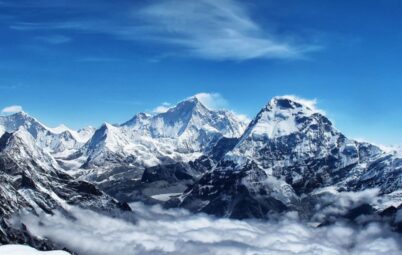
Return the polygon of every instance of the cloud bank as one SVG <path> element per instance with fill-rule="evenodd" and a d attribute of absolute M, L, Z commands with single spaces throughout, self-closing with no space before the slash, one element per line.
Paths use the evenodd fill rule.
<path fill-rule="evenodd" d="M 242 221 L 227 219 L 218 219 L 202 214 L 192 214 L 181 209 L 165 210 L 158 206 L 147 207 L 140 203 L 131 204 L 137 217 L 136 223 L 99 214 L 91 211 L 74 208 L 70 209 L 73 216 L 68 218 L 57 212 L 53 215 L 43 215 L 39 217 L 28 215 L 23 216 L 22 220 L 27 226 L 30 232 L 50 239 L 82 255 L 107 255 L 111 254 L 130 255 L 170 254 L 181 255 L 195 254 L 206 255 L 216 254 L 223 255 L 250 254 L 256 255 L 263 254 L 282 255 L 309 254 L 344 255 L 370 254 L 377 255 L 401 254 L 400 237 L 393 234 L 378 224 L 370 224 L 363 228 L 356 229 L 340 224 L 319 228 L 313 228 L 299 222 L 295 213 L 290 213 L 280 221 Z"/>
<path fill-rule="evenodd" d="M 209 108 L 214 110 L 221 109 L 228 107 L 229 103 L 228 102 L 221 94 L 217 93 L 206 93 L 202 92 L 204 93 L 199 93 L 194 96 L 204 105 Z"/>

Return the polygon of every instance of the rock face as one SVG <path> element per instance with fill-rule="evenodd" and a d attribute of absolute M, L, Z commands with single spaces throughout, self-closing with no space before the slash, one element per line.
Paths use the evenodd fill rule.
<path fill-rule="evenodd" d="M 20 127 L 15 133 L 4 133 L 0 140 L 0 243 L 27 243 L 37 248 L 41 249 L 54 248 L 53 244 L 45 240 L 40 240 L 30 236 L 23 227 L 16 227 L 11 224 L 10 218 L 22 209 L 29 210 L 35 213 L 51 213 L 52 210 L 58 208 L 62 209 L 69 205 L 76 205 L 85 208 L 104 211 L 123 210 L 129 210 L 128 206 L 113 199 L 98 189 L 93 185 L 83 181 L 75 180 L 69 175 L 62 171 L 52 156 L 37 145 L 35 139 L 25 127 Z"/>
<path fill-rule="evenodd" d="M 222 144 L 217 143 L 216 148 L 211 157 L 218 161 L 215 167 L 204 175 L 178 199 L 172 199 L 168 204 L 222 216 L 237 217 L 255 217 L 262 218 L 269 217 L 272 211 L 276 212 L 287 209 L 306 214 L 308 209 L 300 205 L 300 200 L 315 196 L 317 190 L 324 189 L 330 187 L 338 191 L 360 191 L 378 187 L 380 196 L 401 190 L 402 172 L 401 158 L 394 154 L 389 154 L 374 145 L 354 141 L 349 139 L 333 127 L 332 123 L 319 111 L 295 98 L 287 97 L 276 97 L 271 100 L 258 114 L 249 125 L 240 139 L 229 142 L 222 140 Z"/>
<path fill-rule="evenodd" d="M 186 208 L 196 212 L 203 212 L 216 215 L 221 217 L 244 218 L 256 217 L 262 218 L 269 214 L 284 212 L 286 209 L 293 208 L 298 206 L 298 199 L 291 186 L 268 175 L 255 164 L 251 162 L 239 168 L 234 165 L 227 162 L 223 162 L 212 171 L 206 173 L 189 189 L 180 198 L 169 201 L 168 206 L 178 206 Z"/>

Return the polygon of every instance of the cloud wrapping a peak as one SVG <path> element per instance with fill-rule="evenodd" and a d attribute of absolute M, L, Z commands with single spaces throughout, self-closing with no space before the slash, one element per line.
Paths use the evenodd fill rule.
<path fill-rule="evenodd" d="M 168 111 L 171 106 L 171 104 L 167 102 L 165 102 L 160 105 L 156 107 L 152 110 L 152 112 L 157 114 L 159 113 L 163 113 Z"/>
<path fill-rule="evenodd" d="M 204 105 L 209 108 L 213 110 L 222 109 L 228 107 L 229 103 L 228 102 L 221 94 L 217 93 L 207 93 L 203 92 L 195 95 L 193 96 L 195 97 Z"/>
<path fill-rule="evenodd" d="M 318 108 L 317 105 L 317 99 L 308 99 L 304 98 L 294 95 L 285 95 L 283 96 L 278 97 L 281 98 L 286 98 L 292 101 L 297 102 L 305 106 L 316 112 L 326 115 L 326 112 L 323 110 Z"/>
<path fill-rule="evenodd" d="M 22 106 L 18 105 L 10 105 L 12 106 L 8 106 L 4 108 L 3 108 L 1 112 L 3 113 L 10 114 L 8 113 L 13 113 L 22 112 L 23 110 Z"/>

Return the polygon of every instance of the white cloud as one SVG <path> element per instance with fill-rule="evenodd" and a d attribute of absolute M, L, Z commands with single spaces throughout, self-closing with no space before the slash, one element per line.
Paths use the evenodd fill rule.
<path fill-rule="evenodd" d="M 156 0 L 147 2 L 145 6 L 133 5 L 122 5 L 123 10 L 117 8 L 116 15 L 110 15 L 109 8 L 116 8 L 115 4 L 103 3 L 97 10 L 96 15 L 90 15 L 84 19 L 75 19 L 67 18 L 61 22 L 48 22 L 44 23 L 26 22 L 18 22 L 10 25 L 10 28 L 20 30 L 51 30 L 59 32 L 65 30 L 86 31 L 102 33 L 111 35 L 118 39 L 133 41 L 145 41 L 160 44 L 175 46 L 158 53 L 163 56 L 186 56 L 215 60 L 230 60 L 239 61 L 259 58 L 268 59 L 286 59 L 303 58 L 307 52 L 319 50 L 320 46 L 301 42 L 294 33 L 275 32 L 267 23 L 263 28 L 252 16 L 251 6 L 248 2 L 237 0 L 200 0 L 196 1 L 176 0 Z M 67 41 L 60 37 L 48 37 L 47 41 L 58 43 Z M 79 9 L 84 7 L 78 4 L 71 7 Z"/>
<path fill-rule="evenodd" d="M 221 94 L 217 93 L 199 93 L 195 95 L 194 95 L 199 101 L 207 107 L 211 109 L 220 109 L 225 108 L 228 106 L 228 102 Z"/>
<path fill-rule="evenodd" d="M 167 102 L 162 103 L 160 106 L 155 107 L 152 111 L 154 113 L 163 113 L 167 111 L 168 111 L 171 106 L 171 104 Z"/>
<path fill-rule="evenodd" d="M 229 103 L 221 94 L 217 93 L 208 93 L 202 92 L 204 93 L 199 93 L 194 96 L 197 97 L 200 102 L 210 109 L 216 110 L 228 108 L 229 107 Z M 239 120 L 245 123 L 249 123 L 251 120 L 247 115 L 238 113 L 233 111 L 231 111 Z"/>
<path fill-rule="evenodd" d="M 319 113 L 326 115 L 326 113 L 324 110 L 317 108 L 317 99 L 308 99 L 302 98 L 298 96 L 294 95 L 283 95 L 285 96 L 281 96 L 281 98 L 286 98 L 290 100 L 294 101 L 306 106 L 312 110 Z"/>
<path fill-rule="evenodd" d="M 1 112 L 4 113 L 13 113 L 22 112 L 23 110 L 22 106 L 16 105 L 10 105 L 12 106 L 8 106 L 4 108 L 3 108 Z"/>
<path fill-rule="evenodd" d="M 216 1 L 212 0 L 189 1 L 175 0 L 169 0 L 167 1 L 155 1 L 151 4 L 143 9 L 134 13 L 146 24 L 142 27 L 141 32 L 146 38 L 161 42 L 184 47 L 191 55 L 203 58 L 222 60 L 244 60 L 258 58 L 298 58 L 311 47 L 298 46 L 277 38 L 278 36 L 269 33 L 265 31 L 254 21 L 245 5 L 239 1 L 229 0 Z"/>
<path fill-rule="evenodd" d="M 62 213 L 57 212 L 53 215 L 43 215 L 39 217 L 32 215 L 26 215 L 21 218 L 31 233 L 49 238 L 59 244 L 82 255 L 107 255 L 111 254 L 130 255 L 170 254 L 181 255 L 194 254 L 207 255 L 229 255 L 251 254 L 255 255 L 272 254 L 290 255 L 299 254 L 351 255 L 364 254 L 400 254 L 402 250 L 398 243 L 399 237 L 395 236 L 378 224 L 372 224 L 359 228 L 338 224 L 317 228 L 312 227 L 298 221 L 297 214 L 292 213 L 277 221 L 265 221 L 221 219 L 202 214 L 192 214 L 181 209 L 165 210 L 158 206 L 147 207 L 140 203 L 132 204 L 137 221 L 107 216 L 91 211 L 74 208 L 70 209 L 73 217 L 67 217 Z"/>
<path fill-rule="evenodd" d="M 238 119 L 243 122 L 248 124 L 248 123 L 252 122 L 251 121 L 250 117 L 244 114 L 238 114 L 240 113 L 233 112 L 233 114 L 235 114 Z"/>

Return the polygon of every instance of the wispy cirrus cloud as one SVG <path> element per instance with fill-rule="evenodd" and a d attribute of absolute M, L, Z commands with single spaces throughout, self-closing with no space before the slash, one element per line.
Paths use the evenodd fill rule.
<path fill-rule="evenodd" d="M 72 41 L 73 40 L 69 37 L 62 35 L 49 35 L 45 36 L 38 36 L 36 39 L 43 42 L 56 45 L 58 44 L 62 44 L 67 43 Z"/>
<path fill-rule="evenodd" d="M 82 31 L 108 34 L 119 40 L 138 41 L 144 41 L 158 45 L 171 46 L 158 54 L 173 56 L 183 56 L 214 60 L 229 60 L 240 61 L 252 59 L 290 59 L 303 58 L 307 52 L 318 50 L 320 47 L 311 43 L 296 43 L 287 39 L 295 36 L 289 34 L 285 35 L 269 31 L 255 20 L 252 15 L 252 11 L 246 3 L 235 0 L 223 0 L 219 1 L 207 0 L 192 1 L 178 0 L 157 0 L 143 4 L 129 5 L 125 4 L 123 9 L 107 2 L 103 2 L 89 11 L 87 4 L 77 5 L 72 5 L 72 9 L 79 13 L 87 11 L 86 16 L 67 17 L 63 20 L 56 20 L 41 22 L 21 21 L 10 25 L 11 29 L 19 30 Z M 55 5 L 52 10 L 56 13 L 61 11 L 61 6 Z"/>
<path fill-rule="evenodd" d="M 145 24 L 142 31 L 150 38 L 173 45 L 182 46 L 189 54 L 202 58 L 224 60 L 242 60 L 258 58 L 296 58 L 301 56 L 309 47 L 293 45 L 286 41 L 275 38 L 276 36 L 265 31 L 253 20 L 249 12 L 245 6 L 239 2 L 230 0 L 216 1 L 209 0 L 193 1 L 169 0 L 171 1 L 157 1 L 135 13 Z"/>
<path fill-rule="evenodd" d="M 76 60 L 79 62 L 116 62 L 121 61 L 123 60 L 118 58 L 102 57 L 84 57 Z"/>

